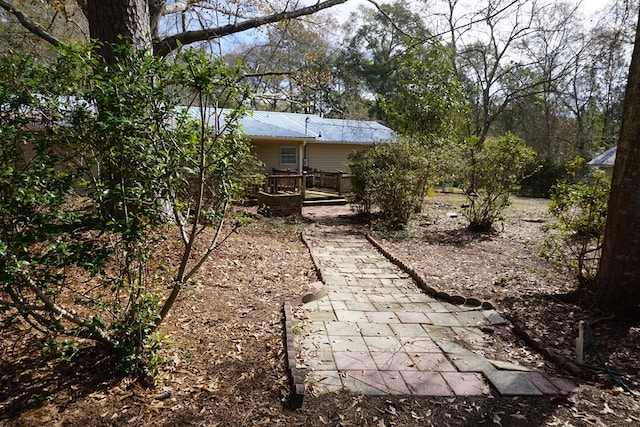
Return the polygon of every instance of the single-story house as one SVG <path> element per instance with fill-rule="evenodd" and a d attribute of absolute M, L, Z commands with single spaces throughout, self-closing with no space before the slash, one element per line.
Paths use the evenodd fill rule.
<path fill-rule="evenodd" d="M 276 171 L 290 171 L 301 175 L 305 171 L 315 170 L 327 172 L 348 172 L 347 156 L 351 151 L 365 148 L 376 142 L 390 142 L 396 135 L 391 129 L 374 121 L 334 119 L 325 118 L 311 114 L 259 111 L 248 112 L 240 121 L 243 131 L 250 139 L 254 155 L 265 164 L 263 173 L 272 174 Z M 204 113 L 210 121 L 224 122 L 225 109 L 212 109 Z M 187 110 L 191 116 L 199 120 L 202 114 L 198 107 L 188 107 Z M 85 101 L 72 99 L 73 103 L 93 111 L 95 107 Z"/>
<path fill-rule="evenodd" d="M 593 159 L 587 163 L 590 166 L 597 167 L 605 170 L 607 174 L 611 177 L 613 173 L 613 169 L 615 162 L 616 158 L 617 146 L 614 147 L 606 151 L 600 155 Z"/>
<path fill-rule="evenodd" d="M 316 171 L 330 173 L 349 172 L 347 155 L 352 151 L 364 149 L 377 142 L 391 142 L 396 134 L 389 128 L 374 121 L 323 118 L 317 115 L 295 113 L 260 111 L 250 111 L 239 120 L 244 133 L 250 140 L 254 156 L 263 163 L 265 175 L 278 175 L 284 173 L 302 175 L 306 172 Z M 212 126 L 216 122 L 223 126 L 225 109 L 211 109 L 204 112 Z M 199 107 L 187 107 L 188 114 L 199 120 L 202 112 Z M 82 101 L 76 101 L 83 106 L 93 111 L 93 105 Z M 26 147 L 29 156 L 31 149 Z"/>
<path fill-rule="evenodd" d="M 347 156 L 351 151 L 364 149 L 374 143 L 391 141 L 395 134 L 391 129 L 374 121 L 331 119 L 312 114 L 260 111 L 250 111 L 240 121 L 243 131 L 250 139 L 254 155 L 264 163 L 264 174 L 272 174 L 276 171 L 289 171 L 301 175 L 304 171 L 315 170 L 330 172 L 348 172 Z M 199 117 L 199 109 L 192 107 L 194 117 Z"/>
<path fill-rule="evenodd" d="M 289 169 L 301 174 L 306 170 L 319 170 L 329 172 L 348 172 L 347 156 L 351 151 L 363 149 L 376 142 L 390 141 L 394 136 L 394 131 L 374 121 L 331 119 L 308 114 L 257 111 L 253 111 L 241 120 L 245 134 L 250 137 L 256 157 L 264 162 L 266 171 Z"/>

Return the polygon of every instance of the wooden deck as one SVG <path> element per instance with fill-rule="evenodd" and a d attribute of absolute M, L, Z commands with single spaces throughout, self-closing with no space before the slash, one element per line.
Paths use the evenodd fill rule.
<path fill-rule="evenodd" d="M 331 173 L 316 171 L 302 175 L 297 175 L 291 171 L 284 171 L 273 169 L 274 174 L 266 176 L 263 185 L 254 187 L 254 198 L 260 190 L 265 193 L 274 195 L 281 194 L 300 194 L 303 198 L 303 205 L 307 206 L 312 205 L 343 205 L 348 203 L 344 195 L 349 193 L 351 188 L 351 175 L 340 173 Z"/>
<path fill-rule="evenodd" d="M 308 189 L 305 191 L 305 195 L 303 203 L 304 206 L 317 205 L 344 205 L 348 203 L 344 196 L 340 195 L 336 192 L 328 190 Z"/>

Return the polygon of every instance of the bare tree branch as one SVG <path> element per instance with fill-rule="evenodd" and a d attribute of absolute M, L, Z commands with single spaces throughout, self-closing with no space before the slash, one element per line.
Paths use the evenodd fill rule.
<path fill-rule="evenodd" d="M 20 273 L 19 276 L 21 281 L 41 300 L 48 311 L 61 317 L 80 327 L 84 327 L 90 324 L 86 319 L 81 318 L 75 314 L 68 311 L 51 300 L 33 280 L 24 273 Z M 113 344 L 111 337 L 100 327 L 94 326 L 91 330 L 90 335 L 96 340 L 109 345 Z"/>
<path fill-rule="evenodd" d="M 48 32 L 41 26 L 25 15 L 22 11 L 11 4 L 3 0 L 0 0 L 0 7 L 4 9 L 9 13 L 15 16 L 22 26 L 32 33 L 56 47 L 61 45 L 63 43 Z"/>
<path fill-rule="evenodd" d="M 190 31 L 185 32 L 167 37 L 159 42 L 155 47 L 154 51 L 155 55 L 166 56 L 180 45 L 185 45 L 200 41 L 205 41 L 241 32 L 268 24 L 309 15 L 334 6 L 344 3 L 349 0 L 327 0 L 323 2 L 319 1 L 311 6 L 302 8 L 249 19 L 236 23 L 214 28 Z"/>

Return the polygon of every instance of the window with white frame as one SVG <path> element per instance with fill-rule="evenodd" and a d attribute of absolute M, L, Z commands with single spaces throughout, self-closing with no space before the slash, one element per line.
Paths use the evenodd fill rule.
<path fill-rule="evenodd" d="M 296 147 L 292 146 L 280 146 L 280 166 L 296 166 Z"/>

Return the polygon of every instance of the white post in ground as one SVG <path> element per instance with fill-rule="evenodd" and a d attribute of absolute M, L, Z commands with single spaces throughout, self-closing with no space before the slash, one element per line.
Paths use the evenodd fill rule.
<path fill-rule="evenodd" d="M 583 363 L 584 349 L 584 321 L 579 321 L 579 329 L 578 336 L 576 339 L 575 351 L 576 363 L 580 365 L 584 364 Z"/>

